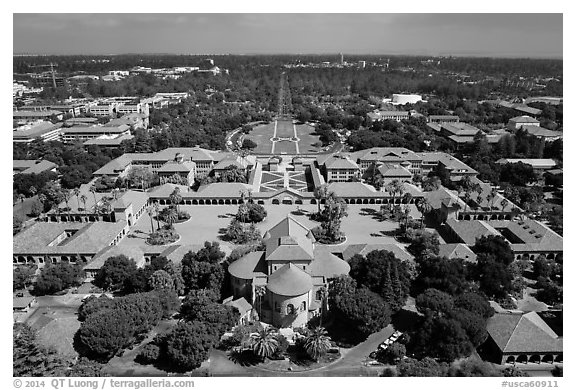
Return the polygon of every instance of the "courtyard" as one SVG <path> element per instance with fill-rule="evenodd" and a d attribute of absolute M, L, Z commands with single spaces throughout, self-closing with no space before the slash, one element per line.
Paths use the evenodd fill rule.
<path fill-rule="evenodd" d="M 236 245 L 223 239 L 221 234 L 235 215 L 238 209 L 237 205 L 197 205 L 193 206 L 180 206 L 180 209 L 189 213 L 191 217 L 185 222 L 175 224 L 174 226 L 181 239 L 175 243 L 177 245 L 190 244 L 201 244 L 206 241 L 217 241 L 232 250 Z M 348 205 L 348 216 L 342 220 L 342 229 L 347 238 L 345 243 L 329 246 L 334 252 L 350 244 L 398 244 L 398 241 L 394 238 L 393 233 L 398 227 L 398 223 L 390 221 L 381 221 L 373 214 L 379 210 L 380 205 Z M 310 214 L 317 211 L 317 205 L 281 205 L 265 206 L 268 215 L 265 220 L 257 224 L 259 230 L 264 233 L 289 214 L 310 230 L 319 224 L 309 218 Z M 144 214 L 126 237 L 120 242 L 119 246 L 145 246 L 145 239 L 151 231 L 151 221 L 148 215 Z M 419 218 L 420 214 L 414 205 L 410 205 L 410 215 L 415 218 Z M 153 224 L 156 228 L 156 220 Z"/>

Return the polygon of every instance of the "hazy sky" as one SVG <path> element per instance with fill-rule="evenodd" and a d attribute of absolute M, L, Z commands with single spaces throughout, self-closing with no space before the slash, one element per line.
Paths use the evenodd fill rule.
<path fill-rule="evenodd" d="M 198 54 L 289 53 L 415 54 L 437 55 L 441 54 L 522 57 L 562 57 L 562 14 L 13 14 L 14 53 L 65 54 L 172 53 Z"/>

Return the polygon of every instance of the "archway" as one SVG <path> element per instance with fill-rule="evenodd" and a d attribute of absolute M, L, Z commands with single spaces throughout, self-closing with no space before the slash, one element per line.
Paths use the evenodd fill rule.
<path fill-rule="evenodd" d="M 166 203 L 164 199 L 160 199 L 159 202 L 160 205 L 165 205 Z"/>
<path fill-rule="evenodd" d="M 530 364 L 531 363 L 535 363 L 540 364 L 541 360 L 541 359 L 540 355 L 531 355 L 529 359 Z"/>
<path fill-rule="evenodd" d="M 191 205 L 194 203 L 190 200 L 186 200 L 185 203 L 187 205 Z"/>
<path fill-rule="evenodd" d="M 363 202 L 363 204 L 368 204 L 369 203 L 368 199 L 364 199 Z"/>
<path fill-rule="evenodd" d="M 316 204 L 316 202 L 317 204 L 316 199 L 311 199 L 311 204 Z"/>
<path fill-rule="evenodd" d="M 227 205 L 230 205 L 231 204 L 231 200 L 230 199 L 226 199 L 224 203 Z"/>
<path fill-rule="evenodd" d="M 528 361 L 528 359 L 527 355 L 522 354 L 524 355 L 519 355 L 516 361 L 521 364 L 526 364 Z"/>
<path fill-rule="evenodd" d="M 35 263 L 35 260 L 33 256 L 27 256 L 27 262 L 31 263 Z"/>
<path fill-rule="evenodd" d="M 239 202 L 235 199 L 232 199 L 232 205 L 237 205 L 238 203 Z"/>
<path fill-rule="evenodd" d="M 304 204 L 302 203 L 304 202 L 300 199 L 296 199 L 295 202 L 295 204 L 300 205 Z"/>
<path fill-rule="evenodd" d="M 290 197 L 287 196 L 283 198 L 282 203 L 282 204 L 291 205 L 293 204 L 293 199 Z"/>
<path fill-rule="evenodd" d="M 514 364 L 516 360 L 514 356 L 508 356 L 505 362 L 507 364 Z"/>
<path fill-rule="evenodd" d="M 549 354 L 543 356 L 542 361 L 544 363 L 552 363 L 554 362 L 554 358 L 553 355 Z"/>
<path fill-rule="evenodd" d="M 355 199 L 350 199 L 349 203 L 352 204 L 356 204 L 356 203 Z"/>
<path fill-rule="evenodd" d="M 272 204 L 277 205 L 281 204 L 279 203 L 281 202 L 277 199 L 273 199 L 272 202 Z"/>
<path fill-rule="evenodd" d="M 374 199 L 370 199 L 369 202 L 371 204 L 375 204 L 375 200 Z"/>
<path fill-rule="evenodd" d="M 22 263 L 22 264 L 26 263 L 26 260 L 24 256 L 18 256 L 18 263 Z"/>
<path fill-rule="evenodd" d="M 192 199 L 192 205 L 198 205 L 198 201 L 194 199 L 193 201 Z"/>
<path fill-rule="evenodd" d="M 223 205 L 224 204 L 224 200 L 223 199 L 219 199 L 218 202 L 219 205 Z"/>
<path fill-rule="evenodd" d="M 563 356 L 564 355 L 560 354 L 559 355 L 558 354 L 554 360 L 555 363 L 559 363 L 563 362 Z"/>

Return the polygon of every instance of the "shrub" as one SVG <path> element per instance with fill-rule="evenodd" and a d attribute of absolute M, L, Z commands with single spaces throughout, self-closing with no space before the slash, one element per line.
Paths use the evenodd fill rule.
<path fill-rule="evenodd" d="M 149 235 L 146 241 L 147 244 L 152 245 L 164 245 L 176 242 L 180 237 L 173 228 L 169 227 L 162 227 Z"/>
<path fill-rule="evenodd" d="M 145 346 L 142 349 L 136 357 L 135 360 L 137 363 L 146 365 L 149 364 L 153 364 L 159 360 L 160 354 L 160 348 L 154 344 L 150 343 Z"/>

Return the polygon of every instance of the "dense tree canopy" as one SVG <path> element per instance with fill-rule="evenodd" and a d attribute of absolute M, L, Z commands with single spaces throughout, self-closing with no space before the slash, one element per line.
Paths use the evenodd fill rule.
<path fill-rule="evenodd" d="M 70 287 L 79 285 L 84 274 L 84 273 L 80 265 L 62 262 L 55 264 L 47 263 L 38 276 L 34 284 L 34 293 L 38 295 L 44 295 L 53 294 Z"/>
<path fill-rule="evenodd" d="M 200 367 L 201 363 L 208 358 L 209 351 L 218 341 L 219 336 L 216 332 L 215 328 L 209 325 L 198 322 L 180 322 L 168 333 L 164 339 L 161 347 L 161 351 L 164 363 L 175 371 L 184 372 Z"/>
<path fill-rule="evenodd" d="M 369 252 L 366 257 L 359 255 L 354 256 L 350 261 L 350 276 L 355 279 L 359 287 L 365 287 L 381 296 L 393 311 L 399 310 L 405 302 L 409 292 L 410 284 L 410 279 L 408 271 L 404 263 L 397 259 L 392 252 L 382 250 Z"/>

